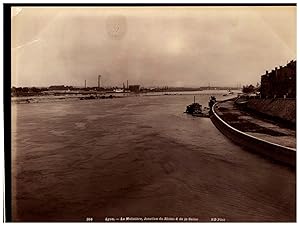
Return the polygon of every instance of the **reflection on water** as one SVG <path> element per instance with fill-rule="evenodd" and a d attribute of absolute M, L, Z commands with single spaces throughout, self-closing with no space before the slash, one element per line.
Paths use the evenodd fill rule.
<path fill-rule="evenodd" d="M 143 96 L 115 99 L 38 103 L 13 105 L 12 111 L 16 113 L 16 126 L 12 127 L 13 137 L 13 186 L 14 200 L 13 219 L 17 221 L 85 221 L 86 217 L 92 217 L 97 221 L 102 221 L 105 216 L 193 216 L 202 221 L 210 221 L 210 217 L 222 217 L 229 221 L 295 221 L 295 172 L 287 168 L 280 166 L 244 150 L 227 140 L 214 126 L 208 118 L 194 118 L 183 113 L 185 107 L 193 101 L 193 97 L 188 95 L 162 96 Z M 209 94 L 198 94 L 196 100 L 202 104 L 207 105 Z M 221 94 L 216 98 L 222 98 Z"/>

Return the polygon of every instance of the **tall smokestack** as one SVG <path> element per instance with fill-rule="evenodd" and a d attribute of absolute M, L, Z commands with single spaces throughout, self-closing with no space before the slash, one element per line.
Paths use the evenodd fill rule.
<path fill-rule="evenodd" d="M 98 75 L 98 89 L 100 89 L 101 85 L 101 75 Z"/>
<path fill-rule="evenodd" d="M 86 88 L 86 81 L 85 79 L 85 83 L 84 87 Z"/>

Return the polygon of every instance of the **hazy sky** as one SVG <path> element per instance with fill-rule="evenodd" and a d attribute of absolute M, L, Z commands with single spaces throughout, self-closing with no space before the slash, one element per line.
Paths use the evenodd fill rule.
<path fill-rule="evenodd" d="M 86 78 L 88 86 L 97 86 L 97 76 L 101 73 L 103 86 L 121 86 L 128 79 L 130 84 L 140 84 L 144 86 L 189 86 L 193 87 L 210 85 L 223 86 L 235 86 L 239 83 L 243 85 L 260 81 L 260 75 L 276 66 L 284 65 L 289 61 L 296 58 L 296 7 L 276 7 L 140 7 L 128 8 L 124 7 L 88 8 L 13 8 L 12 13 L 12 86 L 45 86 L 62 84 L 66 85 L 83 86 Z"/>

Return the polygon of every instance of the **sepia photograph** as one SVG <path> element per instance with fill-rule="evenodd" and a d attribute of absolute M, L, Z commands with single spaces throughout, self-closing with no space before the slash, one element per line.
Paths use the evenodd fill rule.
<path fill-rule="evenodd" d="M 246 222 L 296 222 L 296 38 L 297 4 L 221 4 L 210 5 L 158 4 L 80 5 L 76 4 L 52 5 L 3 4 L 7 16 L 4 21 L 10 31 L 6 32 L 9 64 L 5 64 L 6 72 L 4 76 L 6 122 L 5 165 L 6 221 L 11 222 Z"/>

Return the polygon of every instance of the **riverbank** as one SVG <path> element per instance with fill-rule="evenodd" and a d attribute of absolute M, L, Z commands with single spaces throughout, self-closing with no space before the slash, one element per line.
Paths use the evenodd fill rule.
<path fill-rule="evenodd" d="M 217 114 L 225 121 L 232 126 L 237 129 L 248 134 L 265 140 L 271 142 L 281 145 L 293 148 L 297 147 L 296 146 L 296 131 L 281 126 L 269 121 L 262 118 L 259 118 L 248 112 L 239 110 L 234 104 L 233 100 L 219 103 L 215 109 Z"/>
<path fill-rule="evenodd" d="M 227 101 L 216 104 L 213 110 L 214 113 L 212 119 L 217 128 L 233 141 L 251 150 L 272 158 L 272 159 L 293 165 L 295 164 L 296 142 L 296 131 L 283 127 L 279 124 L 275 124 L 263 118 L 258 118 L 257 116 L 245 111 L 240 110 L 234 103 L 234 100 Z"/>
<path fill-rule="evenodd" d="M 252 113 L 265 118 L 270 119 L 277 122 L 294 129 L 296 128 L 296 99 L 287 99 L 280 98 L 276 99 L 249 99 L 246 105 L 246 109 Z"/>

